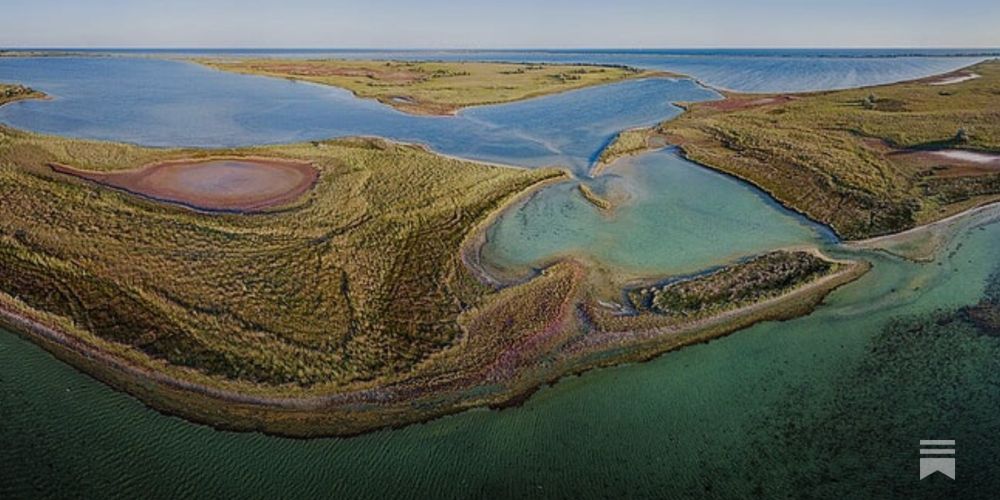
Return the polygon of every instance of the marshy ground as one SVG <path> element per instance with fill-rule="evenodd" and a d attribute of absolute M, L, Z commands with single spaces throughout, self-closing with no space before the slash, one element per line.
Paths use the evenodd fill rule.
<path fill-rule="evenodd" d="M 318 178 L 318 171 L 307 163 L 269 158 L 233 158 L 223 159 L 176 160 L 143 166 L 135 170 L 108 172 L 96 172 L 80 170 L 66 165 L 52 164 L 51 168 L 58 173 L 70 175 L 152 199 L 180 204 L 197 210 L 245 212 L 258 211 L 292 202 L 310 189 Z"/>
<path fill-rule="evenodd" d="M 0 299 L 7 323 L 78 366 L 159 408 L 218 425 L 297 435 L 347 434 L 424 419 L 474 406 L 514 402 L 540 384 L 564 374 L 649 356 L 761 321 L 804 314 L 829 291 L 858 275 L 859 267 L 808 287 L 793 281 L 775 292 L 782 300 L 744 311 L 727 307 L 725 319 L 689 323 L 647 312 L 629 320 L 600 305 L 590 290 L 596 278 L 587 263 L 571 260 L 557 263 L 527 282 L 498 289 L 477 280 L 464 260 L 493 214 L 534 186 L 567 178 L 561 169 L 530 170 L 479 164 L 439 156 L 418 147 L 371 139 L 348 139 L 281 146 L 218 150 L 162 150 L 44 136 L 3 128 L 0 161 L 0 210 L 11 215 L 0 221 Z M 175 206 L 182 193 L 185 205 L 233 209 L 230 198 L 214 198 L 213 182 L 235 182 L 241 204 L 258 187 L 313 186 L 309 193 L 275 211 L 243 214 L 205 213 Z M 248 164 L 255 167 L 248 183 L 236 182 Z M 622 324 L 636 326 L 626 337 L 615 328 Z M 269 186 L 273 174 L 292 179 Z M 73 171 L 50 166 L 73 164 Z"/>

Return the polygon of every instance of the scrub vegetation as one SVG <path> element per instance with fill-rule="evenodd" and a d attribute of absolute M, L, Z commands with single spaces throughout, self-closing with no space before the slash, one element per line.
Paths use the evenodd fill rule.
<path fill-rule="evenodd" d="M 0 83 L 0 105 L 6 104 L 20 100 L 27 99 L 45 98 L 44 94 L 28 87 L 21 85 L 4 84 Z"/>
<path fill-rule="evenodd" d="M 0 128 L 0 250 L 1 290 L 27 305 L 63 316 L 100 339 L 123 344 L 152 358 L 227 379 L 273 385 L 350 384 L 368 380 L 390 380 L 456 340 L 461 332 L 454 320 L 463 307 L 462 298 L 473 301 L 486 290 L 468 283 L 456 250 L 472 225 L 512 196 L 545 179 L 562 176 L 561 171 L 506 169 L 441 158 L 418 148 L 365 139 L 224 151 L 229 156 L 256 155 L 308 160 L 321 171 L 311 195 L 286 210 L 258 215 L 206 215 L 149 201 L 54 173 L 49 164 L 71 164 L 98 172 L 137 167 L 148 162 L 206 155 L 203 151 L 159 150 L 45 137 Z"/>
<path fill-rule="evenodd" d="M 679 118 L 662 124 L 658 130 L 680 146 L 688 157 L 700 163 L 750 181 L 775 196 L 782 203 L 828 225 L 846 239 L 859 239 L 897 232 L 1000 199 L 1000 173 L 995 162 L 979 162 L 940 156 L 937 151 L 968 150 L 990 154 L 1000 153 L 1000 63 L 994 59 L 955 73 L 981 75 L 971 79 L 947 79 L 949 75 L 867 88 L 796 95 L 756 95 L 726 94 L 726 100 L 691 104 Z"/>
<path fill-rule="evenodd" d="M 467 62 L 422 62 L 325 59 L 321 60 L 273 59 L 197 59 L 199 63 L 219 70 L 307 81 L 344 88 L 363 98 L 372 98 L 405 112 L 430 115 L 447 115 L 469 106 L 503 103 L 632 78 L 667 74 L 618 66 Z"/>
<path fill-rule="evenodd" d="M 778 295 L 837 269 L 837 264 L 806 251 L 777 251 L 752 258 L 745 262 L 723 268 L 709 274 L 689 279 L 674 281 L 663 285 L 641 288 L 630 291 L 629 296 L 633 306 L 640 311 L 651 311 L 659 314 L 688 317 L 717 313 Z"/>

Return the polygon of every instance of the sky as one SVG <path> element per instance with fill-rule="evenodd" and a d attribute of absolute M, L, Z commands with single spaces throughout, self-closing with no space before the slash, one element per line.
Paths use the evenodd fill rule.
<path fill-rule="evenodd" d="M 762 47 L 1000 47 L 1000 1 L 996 0 L 754 0 L 496 0 L 492 1 L 316 0 L 185 0 L 163 1 L 133 0 L 0 0 L 0 48 L 34 47 L 387 48 L 673 48 Z"/>

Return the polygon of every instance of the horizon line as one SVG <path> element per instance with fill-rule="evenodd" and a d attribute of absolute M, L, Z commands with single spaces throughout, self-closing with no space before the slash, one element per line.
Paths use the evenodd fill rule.
<path fill-rule="evenodd" d="M 315 50 L 366 51 L 539 51 L 575 51 L 592 50 L 625 51 L 650 50 L 973 50 L 1000 51 L 1000 46 L 823 46 L 676 46 L 672 47 L 664 46 L 656 47 L 650 46 L 562 47 L 389 47 L 339 46 L 164 46 L 11 46 L 0 45 L 0 50 L 10 51 L 23 50 Z"/>

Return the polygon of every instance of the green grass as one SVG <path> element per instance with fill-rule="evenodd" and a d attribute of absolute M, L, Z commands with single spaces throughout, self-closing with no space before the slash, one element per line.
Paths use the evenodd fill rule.
<path fill-rule="evenodd" d="M 419 114 L 450 114 L 464 107 L 508 102 L 631 78 L 666 74 L 618 66 L 572 65 L 474 62 L 419 62 L 327 59 L 318 60 L 268 59 L 196 59 L 199 63 L 219 70 L 300 80 L 345 88 L 360 97 L 371 98 L 404 111 Z"/>
<path fill-rule="evenodd" d="M 768 191 L 785 204 L 833 227 L 843 238 L 856 239 L 896 232 L 944 217 L 976 205 L 1000 198 L 1000 172 L 962 171 L 943 161 L 900 152 L 958 148 L 1000 153 L 1000 62 L 988 61 L 967 69 L 982 77 L 951 85 L 934 86 L 923 80 L 867 88 L 787 96 L 728 94 L 729 103 L 759 103 L 727 109 L 719 103 L 695 103 L 677 119 L 662 124 L 659 130 L 680 146 L 691 159 L 750 181 Z M 957 139 L 960 130 L 965 130 L 962 140 Z M 765 103 L 768 98 L 778 98 L 777 102 Z"/>

